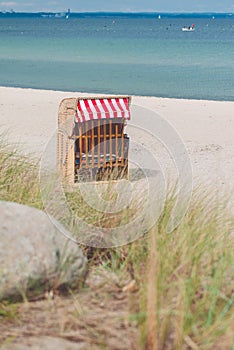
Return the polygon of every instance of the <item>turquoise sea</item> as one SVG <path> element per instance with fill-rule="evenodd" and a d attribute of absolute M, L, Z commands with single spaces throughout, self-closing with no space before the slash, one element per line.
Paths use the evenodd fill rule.
<path fill-rule="evenodd" d="M 104 14 L 70 15 L 69 19 L 52 16 L 43 17 L 38 15 L 8 15 L 0 14 L 0 86 L 6 86 L 73 91 L 138 95 L 184 98 L 219 100 L 234 100 L 234 15 L 220 16 L 207 15 L 203 16 L 170 16 L 161 14 L 161 20 L 158 15 Z M 191 32 L 183 32 L 181 27 L 190 25 L 195 23 L 195 30 Z"/>

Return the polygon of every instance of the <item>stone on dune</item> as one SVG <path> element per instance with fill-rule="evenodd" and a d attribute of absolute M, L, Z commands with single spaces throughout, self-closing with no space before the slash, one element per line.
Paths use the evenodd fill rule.
<path fill-rule="evenodd" d="M 72 288 L 78 287 L 84 280 L 86 273 L 86 259 L 77 244 L 66 238 L 58 227 L 62 227 L 57 221 L 55 226 L 50 217 L 42 211 L 27 206 L 9 202 L 0 201 L 0 299 L 6 299 L 24 297 L 31 298 L 40 295 L 49 290 L 66 286 Z M 63 232 L 67 231 L 63 228 Z"/>

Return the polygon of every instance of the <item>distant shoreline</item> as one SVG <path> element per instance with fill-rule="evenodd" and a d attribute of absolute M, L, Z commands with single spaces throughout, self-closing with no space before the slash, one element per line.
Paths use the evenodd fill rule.
<path fill-rule="evenodd" d="M 154 18 L 160 16 L 161 19 L 166 18 L 214 18 L 212 17 L 219 18 L 230 18 L 230 19 L 234 18 L 234 13 L 230 12 L 159 12 L 115 12 L 101 12 L 97 11 L 91 12 L 92 11 L 82 12 L 74 12 L 70 11 L 69 14 L 69 18 L 96 17 L 101 17 L 105 16 L 110 17 L 133 17 L 137 18 L 142 17 Z M 66 13 L 66 10 L 62 10 L 57 12 L 16 12 L 13 10 L 9 11 L 0 11 L 0 18 L 8 17 L 16 18 L 25 17 L 41 17 L 44 15 L 46 15 L 54 17 L 58 14 Z"/>

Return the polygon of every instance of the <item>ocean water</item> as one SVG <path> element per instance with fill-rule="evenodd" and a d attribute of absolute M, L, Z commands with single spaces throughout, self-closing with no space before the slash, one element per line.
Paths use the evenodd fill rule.
<path fill-rule="evenodd" d="M 0 86 L 25 87 L 56 90 L 139 95 L 218 100 L 234 100 L 234 16 L 223 18 L 214 18 L 210 16 L 203 18 L 192 17 L 168 18 L 153 16 L 128 16 L 88 15 L 90 16 L 63 18 L 50 18 L 34 17 L 0 16 Z M 182 26 L 195 24 L 195 32 L 182 32 Z"/>

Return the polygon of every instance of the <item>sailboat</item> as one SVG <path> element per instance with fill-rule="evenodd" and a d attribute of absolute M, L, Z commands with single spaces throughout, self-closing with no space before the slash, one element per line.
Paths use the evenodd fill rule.
<path fill-rule="evenodd" d="M 55 14 L 55 18 L 64 18 L 69 19 L 70 11 L 70 9 L 68 9 L 67 12 L 63 12 L 57 13 Z"/>
<path fill-rule="evenodd" d="M 69 8 L 66 14 L 66 17 L 64 18 L 69 19 L 70 12 L 70 8 Z"/>

